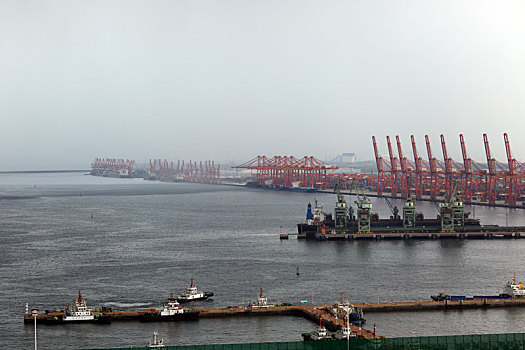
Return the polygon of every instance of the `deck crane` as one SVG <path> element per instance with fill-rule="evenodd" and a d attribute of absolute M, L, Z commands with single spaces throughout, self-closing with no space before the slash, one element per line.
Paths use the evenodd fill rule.
<path fill-rule="evenodd" d="M 397 207 L 398 206 L 393 206 L 391 202 L 388 198 L 385 197 L 385 200 L 390 210 L 393 215 L 392 217 L 394 220 L 398 220 L 399 218 L 399 214 L 398 216 L 399 211 Z"/>
<path fill-rule="evenodd" d="M 336 206 L 334 211 L 335 219 L 335 226 L 341 228 L 345 228 L 348 224 L 348 217 L 347 213 L 348 213 L 346 200 L 345 200 L 343 195 L 340 193 L 339 186 L 336 184 L 334 188 L 334 191 L 337 195 L 337 201 Z"/>
<path fill-rule="evenodd" d="M 360 194 L 359 191 L 356 191 L 357 200 L 354 202 L 358 205 L 357 215 L 358 233 L 369 233 L 371 229 L 370 220 L 371 222 L 371 212 L 372 204 L 368 197 L 364 194 Z"/>
<path fill-rule="evenodd" d="M 453 184 L 453 189 L 449 197 L 439 204 L 441 220 L 442 232 L 453 231 L 455 227 L 464 226 L 464 218 L 465 218 L 463 202 L 458 194 L 458 184 L 456 179 Z"/>

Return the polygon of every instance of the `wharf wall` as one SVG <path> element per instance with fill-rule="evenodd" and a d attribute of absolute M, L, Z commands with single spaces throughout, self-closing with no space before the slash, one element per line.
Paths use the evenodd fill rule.
<path fill-rule="evenodd" d="M 297 239 L 326 240 L 347 240 L 351 241 L 358 240 L 397 240 L 420 239 L 432 240 L 441 239 L 520 239 L 525 238 L 525 232 L 502 232 L 497 231 L 493 232 L 411 232 L 385 233 L 327 233 L 323 235 L 318 234 L 311 238 L 304 234 L 297 234 Z"/>
<path fill-rule="evenodd" d="M 316 322 L 318 322 L 320 317 L 327 328 L 333 331 L 337 330 L 342 324 L 343 320 L 337 319 L 325 310 L 336 307 L 334 305 L 324 304 L 322 305 L 269 306 L 265 307 L 208 308 L 197 308 L 199 318 L 215 318 L 241 316 L 272 316 L 286 315 L 301 316 Z M 363 310 L 364 313 L 375 312 L 420 311 L 459 309 L 499 308 L 506 307 L 525 307 L 525 298 L 523 299 L 484 299 L 464 300 L 397 302 L 373 303 L 354 303 L 352 305 Z M 143 314 L 149 312 L 154 312 L 154 309 L 132 311 L 94 312 L 94 314 L 104 315 L 112 321 L 133 321 L 140 320 Z M 64 316 L 64 312 L 51 312 L 37 315 L 37 322 L 44 323 L 51 318 Z M 24 322 L 30 324 L 35 320 L 32 315 L 24 315 Z M 362 329 L 363 337 L 369 337 L 369 331 Z"/>
<path fill-rule="evenodd" d="M 427 301 L 405 302 L 377 303 L 362 303 L 352 304 L 356 307 L 361 308 L 365 313 L 374 312 L 384 312 L 407 311 L 425 311 L 436 310 L 459 309 L 501 308 L 502 307 L 521 307 L 525 306 L 525 299 L 476 299 L 472 300 L 456 300 L 452 301 L 448 300 L 442 301 Z"/>

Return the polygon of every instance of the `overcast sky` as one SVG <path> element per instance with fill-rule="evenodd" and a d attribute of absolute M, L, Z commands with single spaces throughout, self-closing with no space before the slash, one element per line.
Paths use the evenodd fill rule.
<path fill-rule="evenodd" d="M 424 134 L 430 134 L 435 155 L 442 157 L 438 135 L 445 134 L 451 154 L 460 161 L 459 134 L 464 132 L 470 157 L 481 162 L 485 160 L 482 135 L 486 131 L 497 159 L 505 162 L 503 132 L 508 132 L 515 157 L 525 161 L 525 1 L 403 1 L 399 0 L 291 1 L 282 0 L 150 1 L 49 1 L 0 0 L 0 170 L 20 170 L 88 168 L 94 157 L 121 157 L 143 162 L 151 157 L 160 158 L 246 162 L 258 154 L 333 157 L 343 152 L 355 152 L 360 160 L 373 159 L 371 135 L 378 137 L 380 152 L 386 154 L 385 135 L 401 135 L 405 153 L 412 157 L 408 136 L 415 134 L 421 154 L 425 155 Z"/>

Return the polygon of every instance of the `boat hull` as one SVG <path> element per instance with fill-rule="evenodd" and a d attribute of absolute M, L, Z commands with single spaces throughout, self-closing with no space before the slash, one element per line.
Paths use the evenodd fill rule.
<path fill-rule="evenodd" d="M 69 320 L 65 319 L 63 314 L 61 315 L 47 315 L 47 317 L 37 317 L 37 323 L 40 324 L 54 325 L 59 324 L 70 324 L 87 323 L 102 324 L 106 324 L 111 322 L 111 317 L 107 315 L 98 314 L 92 319 L 77 319 Z M 24 324 L 30 324 L 34 323 L 34 318 L 30 316 L 24 316 Z"/>
<path fill-rule="evenodd" d="M 177 302 L 181 303 L 185 303 L 195 301 L 205 300 L 213 296 L 215 294 L 212 292 L 203 292 L 203 296 L 195 298 L 189 298 L 182 296 L 181 296 L 177 298 Z"/>
<path fill-rule="evenodd" d="M 148 312 L 141 315 L 140 320 L 142 322 L 153 322 L 176 321 L 182 321 L 180 320 L 188 321 L 197 320 L 199 312 L 192 310 L 190 311 L 186 311 L 183 313 L 171 315 L 163 316 L 157 312 Z"/>

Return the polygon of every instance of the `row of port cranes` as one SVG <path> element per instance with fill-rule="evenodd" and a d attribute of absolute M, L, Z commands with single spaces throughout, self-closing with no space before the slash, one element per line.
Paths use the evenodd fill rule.
<path fill-rule="evenodd" d="M 91 165 L 91 174 L 98 176 L 131 176 L 134 170 L 135 165 L 135 161 L 127 159 L 107 158 L 96 158 Z"/>
<path fill-rule="evenodd" d="M 220 175 L 221 177 L 220 165 L 215 165 L 214 161 L 209 160 L 202 162 L 191 161 L 187 162 L 178 160 L 176 168 L 173 161 L 158 159 L 150 159 L 148 168 L 146 164 L 143 169 L 136 169 L 136 162 L 133 160 L 128 160 L 112 158 L 96 158 L 91 165 L 91 175 L 99 176 L 120 177 L 138 177 L 150 180 L 173 181 L 208 183 L 220 184 Z"/>
<path fill-rule="evenodd" d="M 409 192 L 413 192 L 418 200 L 427 195 L 431 200 L 440 197 L 451 198 L 455 180 L 458 184 L 458 190 L 463 200 L 467 202 L 479 201 L 493 205 L 498 201 L 502 201 L 506 204 L 514 206 L 520 201 L 525 200 L 525 164 L 518 161 L 512 156 L 508 134 L 503 134 L 507 159 L 507 163 L 502 163 L 493 158 L 491 152 L 487 134 L 483 134 L 483 139 L 487 163 L 479 163 L 468 157 L 463 134 L 459 135 L 463 161 L 458 162 L 449 157 L 444 136 L 440 135 L 443 157 L 442 161 L 433 156 L 428 135 L 425 136 L 428 160 L 423 159 L 417 152 L 416 144 L 413 134 L 411 137 L 413 161 L 404 156 L 399 136 L 396 137 L 398 155 L 395 157 L 389 135 L 386 137 L 389 159 L 385 159 L 379 155 L 375 135 L 372 139 L 377 167 L 377 181 L 375 185 L 378 195 L 400 196 L 406 198 Z"/>
<path fill-rule="evenodd" d="M 232 167 L 234 169 L 250 169 L 253 173 L 254 181 L 261 186 L 284 187 L 292 187 L 296 183 L 303 187 L 319 189 L 326 189 L 329 184 L 327 180 L 329 176 L 328 171 L 333 171 L 338 169 L 338 167 L 328 164 L 312 156 L 305 156 L 301 158 L 297 158 L 293 156 L 275 156 L 271 158 L 263 155 L 260 155 L 240 165 Z"/>
<path fill-rule="evenodd" d="M 221 177 L 220 165 L 215 165 L 215 161 L 209 160 L 202 162 L 191 161 L 187 162 L 178 160 L 176 168 L 173 161 L 157 159 L 150 160 L 149 165 L 149 169 L 147 169 L 148 178 L 166 181 L 179 181 L 205 183 L 220 183 Z"/>

